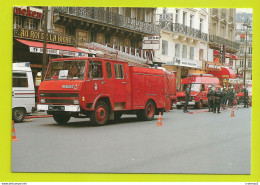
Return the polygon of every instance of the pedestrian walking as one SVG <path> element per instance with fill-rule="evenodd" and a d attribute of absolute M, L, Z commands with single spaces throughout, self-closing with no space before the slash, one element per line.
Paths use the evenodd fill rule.
<path fill-rule="evenodd" d="M 190 85 L 188 84 L 186 89 L 185 92 L 185 98 L 184 111 L 182 112 L 187 113 L 188 111 L 187 112 L 188 104 L 188 103 L 190 99 Z"/>
<path fill-rule="evenodd" d="M 213 92 L 212 87 L 210 84 L 209 89 L 207 96 L 208 100 L 208 104 L 209 112 L 212 112 L 214 107 L 214 90 Z"/>
<path fill-rule="evenodd" d="M 220 113 L 220 106 L 221 100 L 223 96 L 222 92 L 219 86 L 218 89 L 215 91 L 214 96 L 215 96 L 214 107 L 213 113 L 216 113 L 217 110 L 217 113 Z"/>
<path fill-rule="evenodd" d="M 247 108 L 248 108 L 249 105 L 248 100 L 249 96 L 248 95 L 248 91 L 245 87 L 244 89 L 244 107 Z"/>

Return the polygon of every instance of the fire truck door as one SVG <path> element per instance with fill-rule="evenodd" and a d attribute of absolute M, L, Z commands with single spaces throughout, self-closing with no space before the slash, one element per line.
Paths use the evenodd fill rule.
<path fill-rule="evenodd" d="M 114 63 L 114 73 L 115 77 L 114 90 L 114 109 L 116 110 L 120 110 L 129 109 L 131 105 L 130 104 L 131 100 L 130 95 L 130 87 L 129 70 L 128 66 L 124 64 Z"/>

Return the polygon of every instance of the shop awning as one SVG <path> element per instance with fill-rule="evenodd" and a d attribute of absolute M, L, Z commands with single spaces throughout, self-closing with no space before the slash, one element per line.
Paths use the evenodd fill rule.
<path fill-rule="evenodd" d="M 79 56 L 87 56 L 87 53 L 83 51 L 76 48 L 77 47 L 61 45 L 47 43 L 46 46 L 47 50 L 47 54 L 57 55 L 72 56 L 76 57 Z M 27 40 L 19 39 L 15 39 L 25 45 L 29 46 L 30 52 L 33 53 L 43 53 L 43 43 L 41 42 Z"/>
<path fill-rule="evenodd" d="M 225 78 L 234 79 L 236 78 L 236 74 L 233 69 L 227 67 L 223 67 L 222 66 L 221 71 L 208 71 L 208 73 L 213 75 L 221 79 Z"/>
<path fill-rule="evenodd" d="M 213 53 L 215 55 L 219 55 L 221 53 L 217 50 L 214 50 Z"/>

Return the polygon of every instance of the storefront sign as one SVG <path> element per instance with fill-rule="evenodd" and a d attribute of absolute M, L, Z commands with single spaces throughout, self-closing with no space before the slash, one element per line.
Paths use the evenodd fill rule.
<path fill-rule="evenodd" d="M 14 30 L 14 37 L 24 38 L 25 39 L 29 39 L 33 40 L 42 41 L 44 40 L 44 32 L 42 32 L 35 30 L 30 30 L 22 28 L 19 28 Z M 74 45 L 75 43 L 75 41 L 74 37 L 70 36 L 67 36 L 50 33 L 47 33 L 47 42 L 62 44 L 69 45 Z"/>
<path fill-rule="evenodd" d="M 158 35 L 145 35 L 143 38 L 143 40 L 142 49 L 147 50 L 159 50 L 160 48 L 160 36 Z"/>
<path fill-rule="evenodd" d="M 206 70 L 210 70 L 213 71 L 217 70 L 217 71 L 221 70 L 221 64 L 220 63 L 208 62 L 207 62 L 206 66 Z"/>
<path fill-rule="evenodd" d="M 23 6 L 24 7 L 13 7 L 13 14 L 16 15 L 24 16 L 37 19 L 42 19 L 42 16 L 43 10 L 35 8 Z"/>
<path fill-rule="evenodd" d="M 47 49 L 47 54 L 52 55 L 58 55 L 69 56 L 73 57 L 84 56 L 89 56 L 85 53 L 81 53 L 70 51 L 61 50 L 55 49 Z M 30 52 L 33 53 L 43 53 L 43 48 L 35 47 L 30 47 Z"/>
<path fill-rule="evenodd" d="M 194 68 L 197 68 L 202 69 L 202 61 L 194 60 L 186 59 L 182 58 L 174 57 L 174 62 L 173 60 L 174 65 L 179 66 Z"/>

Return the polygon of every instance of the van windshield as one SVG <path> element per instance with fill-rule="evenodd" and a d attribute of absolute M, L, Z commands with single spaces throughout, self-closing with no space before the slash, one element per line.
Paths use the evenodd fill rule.
<path fill-rule="evenodd" d="M 200 88 L 201 84 L 190 84 L 191 91 L 194 91 L 199 92 L 200 90 Z M 186 91 L 187 85 L 189 84 L 182 84 L 181 89 L 182 91 Z"/>
<path fill-rule="evenodd" d="M 55 61 L 57 62 L 52 62 L 50 63 L 47 71 L 46 74 L 45 80 L 49 80 L 72 79 L 82 79 L 84 78 L 85 68 L 85 61 Z"/>

